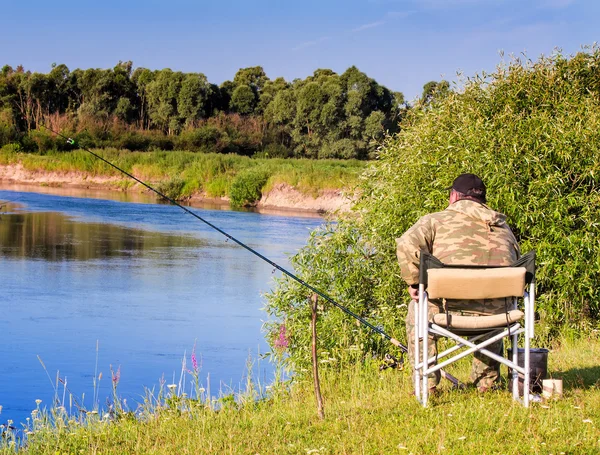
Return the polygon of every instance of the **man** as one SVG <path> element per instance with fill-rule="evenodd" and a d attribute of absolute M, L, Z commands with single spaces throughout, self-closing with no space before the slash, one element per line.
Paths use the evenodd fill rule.
<path fill-rule="evenodd" d="M 486 205 L 486 188 L 482 180 L 474 174 L 462 174 L 456 178 L 450 188 L 449 205 L 445 210 L 424 216 L 397 240 L 397 255 L 401 270 L 403 280 L 409 285 L 408 290 L 412 298 L 406 321 L 409 356 L 414 356 L 414 307 L 418 297 L 420 251 L 424 250 L 432 254 L 444 263 L 463 265 L 491 265 L 508 266 L 515 262 L 520 256 L 519 246 L 503 214 L 494 211 Z M 471 375 L 471 379 L 479 391 L 483 392 L 490 389 L 499 379 L 499 363 L 479 353 L 475 353 Z M 506 308 L 505 299 L 488 299 L 480 301 L 450 301 L 445 304 L 450 312 L 466 315 L 486 315 L 502 313 Z M 442 302 L 430 300 L 428 308 L 429 316 L 441 312 Z M 501 340 L 487 347 L 489 351 L 502 355 L 503 346 Z M 434 391 L 440 379 L 439 370 L 435 376 L 428 379 L 430 389 Z M 434 340 L 429 337 L 429 355 L 433 357 L 438 352 Z"/>

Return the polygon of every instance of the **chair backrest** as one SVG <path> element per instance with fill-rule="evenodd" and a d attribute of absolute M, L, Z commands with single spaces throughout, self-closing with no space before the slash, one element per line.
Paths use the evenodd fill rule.
<path fill-rule="evenodd" d="M 517 297 L 522 296 L 525 288 L 527 271 L 525 267 L 504 267 L 502 268 L 470 269 L 454 268 L 439 268 L 429 270 L 427 293 L 430 299 L 438 299 L 442 298 L 451 299 L 490 299 L 508 297 Z"/>
<path fill-rule="evenodd" d="M 433 269 L 466 269 L 471 270 L 494 269 L 500 269 L 508 267 L 524 267 L 526 270 L 525 282 L 528 284 L 535 282 L 535 251 L 530 251 L 512 264 L 508 266 L 478 265 L 445 264 L 431 254 L 423 250 L 420 253 L 419 278 L 419 283 L 428 286 L 428 280 L 429 272 Z"/>

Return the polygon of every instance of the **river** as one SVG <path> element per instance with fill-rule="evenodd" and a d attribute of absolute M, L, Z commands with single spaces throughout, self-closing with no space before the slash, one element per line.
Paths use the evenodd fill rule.
<path fill-rule="evenodd" d="M 250 360 L 253 379 L 264 385 L 272 381 L 273 365 L 259 356 L 269 350 L 260 327 L 266 318 L 262 293 L 269 290 L 277 273 L 269 265 L 177 207 L 161 204 L 0 190 L 0 273 L 2 277 L 2 315 L 0 319 L 0 423 L 25 421 L 40 399 L 43 407 L 51 407 L 57 383 L 59 400 L 73 410 L 74 403 L 67 398 L 70 393 L 87 409 L 92 409 L 96 403 L 103 407 L 112 390 L 111 370 L 120 371 L 117 392 L 133 411 L 144 396 L 146 388 L 157 390 L 160 383 L 179 383 L 184 355 L 191 369 L 190 355 L 195 344 L 202 384 L 215 396 L 231 393 L 245 383 Z M 194 209 L 201 216 L 284 267 L 289 268 L 288 257 L 305 243 L 310 231 L 322 223 L 320 218 L 269 215 L 228 210 Z"/>

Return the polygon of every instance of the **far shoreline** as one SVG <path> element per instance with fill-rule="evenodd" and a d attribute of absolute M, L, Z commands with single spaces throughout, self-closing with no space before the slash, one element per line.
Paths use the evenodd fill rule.
<path fill-rule="evenodd" d="M 137 203 L 158 204 L 162 203 L 160 197 L 149 190 L 138 190 L 134 189 L 124 190 L 118 188 L 101 185 L 93 185 L 82 183 L 70 183 L 66 184 L 41 182 L 36 183 L 28 182 L 21 182 L 13 180 L 0 179 L 0 191 L 6 191 L 36 193 L 70 197 L 113 200 L 118 202 Z M 318 209 L 278 206 L 258 204 L 252 207 L 232 208 L 228 198 L 220 198 L 208 197 L 197 194 L 188 199 L 177 202 L 184 206 L 201 209 L 251 212 L 274 216 L 285 216 L 315 218 L 323 218 L 331 212 Z"/>

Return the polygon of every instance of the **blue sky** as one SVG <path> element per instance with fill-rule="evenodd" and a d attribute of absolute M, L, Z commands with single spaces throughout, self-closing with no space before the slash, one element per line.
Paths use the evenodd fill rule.
<path fill-rule="evenodd" d="M 531 58 L 550 53 L 557 47 L 570 54 L 599 39 L 600 2 L 593 0 L 293 0 L 252 1 L 232 0 L 211 1 L 193 0 L 108 0 L 91 2 L 87 0 L 24 1 L 8 0 L 9 4 L 3 6 L 0 21 L 0 64 L 23 65 L 27 70 L 48 72 L 53 62 L 66 64 L 69 68 L 112 67 L 120 60 L 133 60 L 134 66 L 155 69 L 168 68 L 186 72 L 201 72 L 216 84 L 232 78 L 240 67 L 261 65 L 271 79 L 282 76 L 287 80 L 306 77 L 318 68 L 330 68 L 340 73 L 353 64 L 390 89 L 403 92 L 408 99 L 419 95 L 425 82 L 444 78 L 455 82 L 458 70 L 469 77 L 480 71 L 492 71 L 501 60 L 500 50 L 507 55 L 525 52 Z"/>

